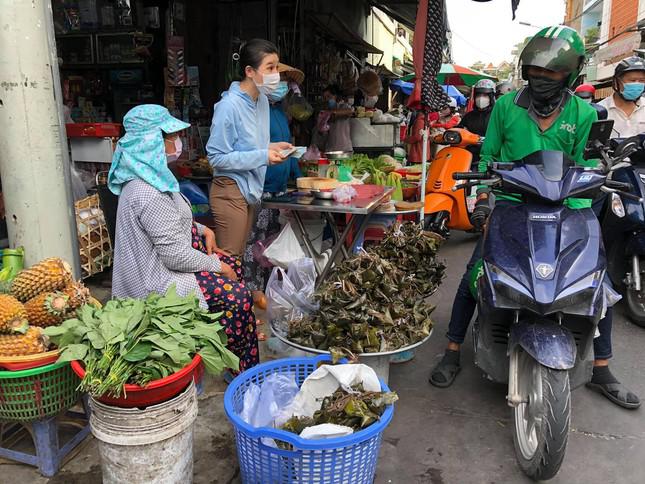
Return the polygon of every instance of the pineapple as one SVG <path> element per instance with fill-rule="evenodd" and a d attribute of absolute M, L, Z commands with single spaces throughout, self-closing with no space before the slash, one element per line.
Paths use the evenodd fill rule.
<path fill-rule="evenodd" d="M 11 333 L 15 332 L 24 333 L 27 329 L 28 325 L 27 318 L 27 313 L 24 306 L 15 298 L 9 295 L 4 294 L 0 294 L 0 333 Z"/>
<path fill-rule="evenodd" d="M 12 335 L 0 334 L 0 357 L 5 357 L 22 356 L 40 353 L 47 351 L 49 343 L 48 337 L 43 333 L 42 328 L 34 327 L 29 327 L 25 334 L 14 334 Z"/>
<path fill-rule="evenodd" d="M 90 292 L 88 288 L 81 282 L 72 281 L 64 288 L 60 291 L 69 297 L 69 306 L 68 311 L 73 311 L 83 305 L 87 303 L 90 297 Z"/>
<path fill-rule="evenodd" d="M 66 262 L 59 258 L 48 258 L 31 267 L 20 272 L 14 279 L 12 285 L 12 295 L 22 302 L 29 300 L 44 292 L 56 291 L 62 289 L 72 281 L 72 270 L 70 265 Z"/>
<path fill-rule="evenodd" d="M 34 298 L 27 301 L 24 305 L 29 323 L 34 326 L 44 327 L 61 324 L 64 319 L 69 309 L 69 297 L 61 292 L 48 292 L 40 294 Z"/>

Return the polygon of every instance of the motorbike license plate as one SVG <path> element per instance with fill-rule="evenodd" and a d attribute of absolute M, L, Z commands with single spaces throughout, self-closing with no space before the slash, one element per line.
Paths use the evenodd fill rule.
<path fill-rule="evenodd" d="M 472 213 L 474 210 L 476 202 L 476 195 L 468 195 L 466 199 L 467 205 L 467 209 L 469 213 Z"/>

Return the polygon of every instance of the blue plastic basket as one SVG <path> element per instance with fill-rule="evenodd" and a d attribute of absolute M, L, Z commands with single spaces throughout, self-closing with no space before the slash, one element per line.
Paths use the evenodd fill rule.
<path fill-rule="evenodd" d="M 367 428 L 346 437 L 320 440 L 306 440 L 292 433 L 272 428 L 254 428 L 239 417 L 243 407 L 244 393 L 252 382 L 259 386 L 266 377 L 274 373 L 285 373 L 294 375 L 299 386 L 318 367 L 320 362 L 330 362 L 330 355 L 322 355 L 315 358 L 288 358 L 264 363 L 244 372 L 234 379 L 225 393 L 224 402 L 225 411 L 234 428 L 242 480 L 244 484 L 308 483 L 343 484 L 369 484 L 373 483 L 383 431 L 391 421 L 393 414 L 393 405 L 388 406 L 380 420 Z M 292 450 L 284 450 L 266 444 L 262 439 L 274 439 L 288 444 Z M 382 391 L 389 391 L 387 385 L 381 381 Z"/>

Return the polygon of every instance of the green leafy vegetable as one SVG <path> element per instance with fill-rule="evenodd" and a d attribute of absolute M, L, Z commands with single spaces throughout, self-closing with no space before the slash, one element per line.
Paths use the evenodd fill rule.
<path fill-rule="evenodd" d="M 239 369 L 239 359 L 225 347 L 227 339 L 223 328 L 217 321 L 222 313 L 212 314 L 199 306 L 199 300 L 194 296 L 180 297 L 173 286 L 163 295 L 151 294 L 145 300 L 125 299 L 110 300 L 101 310 L 85 304 L 77 312 L 77 318 L 65 321 L 62 325 L 46 328 L 45 332 L 61 350 L 59 361 L 83 360 L 86 374 L 79 387 L 96 397 L 107 395 L 118 397 L 124 394 L 124 384 L 131 383 L 145 385 L 150 381 L 171 375 L 189 364 L 196 353 L 201 355 L 208 373 L 219 374 L 226 368 Z"/>

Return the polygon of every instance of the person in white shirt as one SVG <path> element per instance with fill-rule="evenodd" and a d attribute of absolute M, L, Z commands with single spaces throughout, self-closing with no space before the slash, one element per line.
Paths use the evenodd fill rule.
<path fill-rule="evenodd" d="M 621 61 L 615 69 L 613 80 L 614 93 L 599 103 L 608 111 L 608 119 L 614 120 L 613 137 L 625 138 L 637 135 L 645 132 L 645 104 L 641 102 L 641 97 L 645 89 L 645 59 L 633 55 Z"/>

